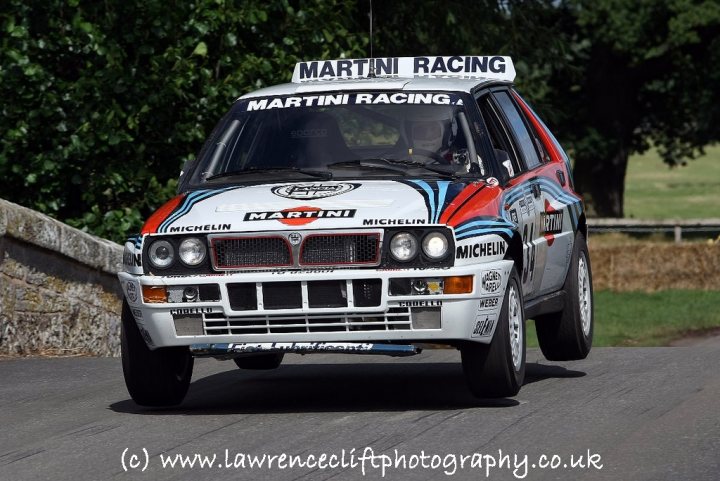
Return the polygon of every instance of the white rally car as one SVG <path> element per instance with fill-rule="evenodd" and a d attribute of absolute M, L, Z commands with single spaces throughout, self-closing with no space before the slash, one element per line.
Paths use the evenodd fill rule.
<path fill-rule="evenodd" d="M 515 396 L 523 382 L 525 367 L 525 319 L 535 319 L 542 353 L 550 360 L 582 359 L 590 352 L 593 333 L 592 287 L 585 215 L 580 197 L 573 190 L 568 158 L 554 136 L 512 86 L 515 70 L 509 57 L 443 57 L 386 58 L 305 62 L 296 65 L 292 83 L 262 89 L 239 98 L 209 137 L 196 160 L 188 163 L 181 174 L 178 195 L 149 217 L 140 234 L 127 240 L 120 279 L 125 296 L 122 313 L 122 357 L 125 380 L 132 398 L 141 405 L 173 405 L 182 401 L 190 383 L 194 356 L 233 359 L 241 369 L 270 369 L 279 366 L 285 353 L 329 352 L 402 356 L 416 354 L 426 343 L 458 347 L 469 388 L 479 397 Z"/>

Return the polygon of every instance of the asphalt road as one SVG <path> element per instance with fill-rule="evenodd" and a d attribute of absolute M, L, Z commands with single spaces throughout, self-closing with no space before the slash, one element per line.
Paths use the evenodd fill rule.
<path fill-rule="evenodd" d="M 456 351 L 425 351 L 422 355 L 406 359 L 322 355 L 286 357 L 287 363 L 274 372 L 239 371 L 232 362 L 198 360 L 188 397 L 179 409 L 152 411 L 135 406 L 125 390 L 119 359 L 80 358 L 0 360 L 0 479 L 238 479 L 313 480 L 381 479 L 382 458 L 370 459 L 370 447 L 375 455 L 405 456 L 406 467 L 388 468 L 384 479 L 486 479 L 486 468 L 494 462 L 504 466 L 489 468 L 489 479 L 523 479 L 718 480 L 720 469 L 720 344 L 694 347 L 594 349 L 587 360 L 571 363 L 549 363 L 534 349 L 528 353 L 527 383 L 515 400 L 477 401 L 466 391 Z M 300 455 L 310 466 L 280 469 L 276 458 L 272 468 L 242 468 L 243 455 Z M 212 468 L 163 468 L 160 455 L 195 454 L 218 455 Z M 313 463 L 325 452 L 327 463 L 341 463 L 344 448 L 346 468 L 315 467 Z M 570 456 L 587 467 L 570 468 Z M 540 463 L 556 463 L 556 469 L 538 467 Z M 366 454 L 364 477 L 360 458 Z"/>

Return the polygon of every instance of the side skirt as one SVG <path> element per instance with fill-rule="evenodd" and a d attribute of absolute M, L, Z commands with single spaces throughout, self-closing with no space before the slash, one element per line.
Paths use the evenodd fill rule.
<path fill-rule="evenodd" d="M 525 305 L 525 310 L 526 318 L 533 319 L 538 316 L 545 314 L 553 313 L 562 311 L 565 306 L 567 296 L 565 291 L 557 291 L 528 301 Z"/>

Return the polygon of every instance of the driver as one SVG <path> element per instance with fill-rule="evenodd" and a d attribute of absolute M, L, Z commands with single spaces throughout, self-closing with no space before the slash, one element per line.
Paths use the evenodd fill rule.
<path fill-rule="evenodd" d="M 412 123 L 412 130 L 413 148 L 422 149 L 427 151 L 438 152 L 443 148 L 445 132 L 445 128 L 442 121 L 436 120 L 424 120 Z"/>
<path fill-rule="evenodd" d="M 409 130 L 411 144 L 409 153 L 412 155 L 418 155 L 435 159 L 437 161 L 441 159 L 448 164 L 453 162 L 453 156 L 452 147 L 457 131 L 457 125 L 453 117 L 446 116 L 447 112 L 442 113 L 446 115 L 439 116 L 437 112 L 432 112 L 437 115 L 426 115 L 414 118 L 410 121 Z"/>

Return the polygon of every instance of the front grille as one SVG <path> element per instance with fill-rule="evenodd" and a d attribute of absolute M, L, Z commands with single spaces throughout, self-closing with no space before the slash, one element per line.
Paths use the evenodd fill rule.
<path fill-rule="evenodd" d="M 412 330 L 411 313 L 410 308 L 392 308 L 388 312 L 366 313 L 303 314 L 291 315 L 266 315 L 256 316 L 219 318 L 220 314 L 205 314 L 204 325 L 206 335 L 296 333 L 349 332 L 364 331 Z"/>
<path fill-rule="evenodd" d="M 375 233 L 365 234 L 339 234 L 323 235 L 317 234 L 306 237 L 300 252 L 300 265 L 346 265 L 379 264 L 379 234 Z"/>
<path fill-rule="evenodd" d="M 263 302 L 264 308 L 268 310 L 287 309 L 298 309 L 302 307 L 302 291 L 300 282 L 272 282 L 263 284 L 262 290 L 263 294 Z"/>
<path fill-rule="evenodd" d="M 353 305 L 357 307 L 373 307 L 381 305 L 382 279 L 355 279 L 350 281 L 350 286 L 346 280 L 273 282 L 257 283 L 230 283 L 227 287 L 230 306 L 233 311 L 243 311 L 291 309 L 301 309 L 305 304 L 310 308 L 345 308 Z M 258 299 L 258 287 L 263 299 L 261 303 Z M 352 296 L 352 305 L 349 301 L 348 289 Z M 307 285 L 303 290 L 303 283 Z"/>
<path fill-rule="evenodd" d="M 307 283 L 308 293 L 308 304 L 310 308 L 332 308 L 347 307 L 347 286 L 345 280 L 333 280 L 329 281 L 311 281 Z"/>
<path fill-rule="evenodd" d="M 266 232 L 247 234 L 212 234 L 208 236 L 213 267 L 218 270 L 259 269 L 316 267 L 366 267 L 379 265 L 381 260 L 382 230 L 364 230 L 292 232 Z"/>
<path fill-rule="evenodd" d="M 257 309 L 257 291 L 255 283 L 235 283 L 227 285 L 229 301 L 232 310 L 238 311 L 255 310 Z"/>
<path fill-rule="evenodd" d="M 254 267 L 288 267 L 294 265 L 290 247 L 284 237 L 277 237 L 262 237 L 216 238 L 212 239 L 212 247 L 214 254 L 214 263 L 216 268 L 223 269 Z"/>

